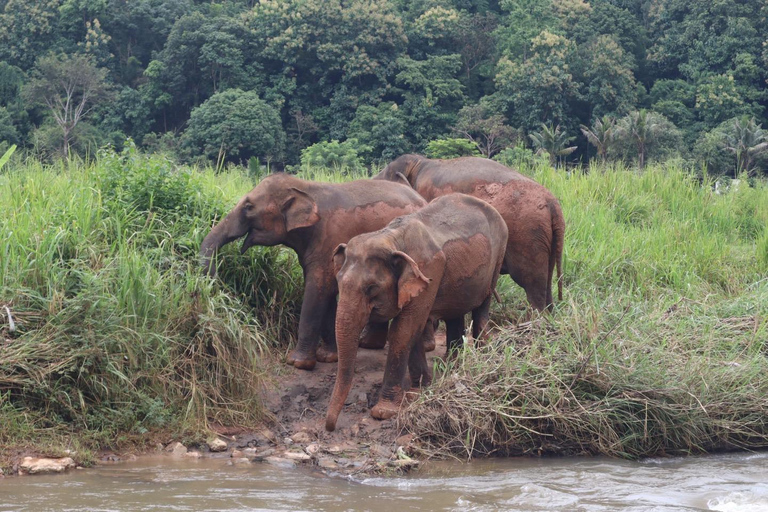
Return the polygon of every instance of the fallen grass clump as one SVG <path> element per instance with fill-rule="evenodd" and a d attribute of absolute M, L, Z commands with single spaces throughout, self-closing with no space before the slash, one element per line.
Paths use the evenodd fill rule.
<path fill-rule="evenodd" d="M 710 186 L 675 168 L 656 166 L 641 172 L 620 168 L 592 168 L 590 173 L 565 175 L 546 167 L 524 170 L 559 196 L 567 222 L 564 260 L 565 296 L 553 313 L 525 323 L 524 294 L 506 276 L 499 281 L 504 304 L 495 306 L 491 316 L 499 328 L 490 343 L 480 348 L 467 347 L 454 363 L 436 367 L 436 380 L 401 418 L 402 426 L 418 436 L 427 455 L 471 458 L 480 455 L 561 454 L 603 454 L 627 458 L 768 447 L 768 227 L 768 189 L 763 182 L 726 196 L 714 195 Z"/>

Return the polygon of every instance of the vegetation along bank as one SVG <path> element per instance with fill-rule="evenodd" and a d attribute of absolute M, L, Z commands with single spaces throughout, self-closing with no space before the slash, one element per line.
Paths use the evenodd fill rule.
<path fill-rule="evenodd" d="M 584 171 L 565 172 L 540 161 L 520 170 L 546 186 L 560 199 L 567 225 L 564 259 L 564 297 L 551 316 L 527 318 L 525 294 L 505 276 L 500 281 L 501 302 L 492 308 L 497 330 L 488 346 L 466 349 L 455 363 L 433 362 L 436 380 L 399 418 L 390 435 L 412 433 L 411 455 L 428 455 L 605 454 L 630 458 L 768 446 L 768 359 L 768 187 L 761 180 L 745 180 L 725 193 L 714 193 L 714 183 L 694 177 L 674 163 L 650 165 L 642 171 L 617 164 L 595 165 Z M 73 158 L 50 165 L 14 158 L 0 170 L 0 393 L 0 448 L 3 469 L 10 470 L 21 451 L 58 455 L 71 449 L 81 465 L 93 462 L 99 449 L 123 449 L 172 439 L 200 443 L 222 426 L 256 431 L 265 426 L 280 431 L 264 402 L 288 369 L 281 361 L 294 341 L 303 281 L 292 251 L 282 248 L 253 248 L 243 256 L 236 247 L 223 248 L 217 279 L 207 278 L 197 265 L 200 243 L 210 229 L 253 184 L 253 177 L 241 169 L 187 168 L 159 155 L 147 156 L 130 146 L 118 154 L 108 150 L 89 162 Z M 311 179 L 351 179 L 342 173 L 316 168 L 306 171 Z"/>

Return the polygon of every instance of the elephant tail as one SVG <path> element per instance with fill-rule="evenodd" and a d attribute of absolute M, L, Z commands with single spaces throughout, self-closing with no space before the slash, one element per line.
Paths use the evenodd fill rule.
<path fill-rule="evenodd" d="M 561 207 L 558 200 L 554 199 L 550 204 L 550 210 L 552 222 L 552 240 L 549 269 L 550 277 L 549 281 L 551 284 L 551 278 L 554 270 L 556 267 L 557 273 L 558 300 L 562 301 L 562 286 L 563 282 L 562 275 L 562 256 L 564 248 L 564 241 L 565 223 Z"/>

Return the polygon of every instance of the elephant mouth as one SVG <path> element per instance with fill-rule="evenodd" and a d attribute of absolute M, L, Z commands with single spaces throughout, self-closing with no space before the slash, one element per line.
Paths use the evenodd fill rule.
<path fill-rule="evenodd" d="M 254 232 L 250 231 L 244 239 L 240 249 L 240 253 L 243 254 L 251 247 L 257 244 L 255 240 L 256 237 Z"/>

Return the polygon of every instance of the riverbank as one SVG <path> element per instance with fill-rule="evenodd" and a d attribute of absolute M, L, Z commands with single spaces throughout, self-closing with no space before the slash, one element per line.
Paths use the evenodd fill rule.
<path fill-rule="evenodd" d="M 223 250 L 218 279 L 203 278 L 197 267 L 198 245 L 209 229 L 252 185 L 252 179 L 237 169 L 221 172 L 181 168 L 163 158 L 143 156 L 130 148 L 122 154 L 102 154 L 94 163 L 71 162 L 50 167 L 33 162 L 11 162 L 0 174 L 0 238 L 5 241 L 0 259 L 0 467 L 10 473 L 22 454 L 63 455 L 68 449 L 80 465 L 94 464 L 106 449 L 115 453 L 142 452 L 177 440 L 190 447 L 204 444 L 214 433 L 255 436 L 266 427 L 276 439 L 252 448 L 285 449 L 285 439 L 302 431 L 323 450 L 344 444 L 321 429 L 336 366 L 327 364 L 308 374 L 285 366 L 280 360 L 294 341 L 302 286 L 301 271 L 289 249 L 253 249 L 241 256 L 234 243 Z M 768 362 L 768 187 L 759 181 L 722 194 L 672 165 L 637 171 L 607 166 L 569 175 L 546 167 L 524 170 L 559 196 L 566 219 L 564 298 L 551 316 L 529 318 L 523 292 L 505 276 L 500 281 L 501 304 L 492 306 L 497 330 L 492 343 L 477 350 L 469 346 L 452 366 L 434 360 L 435 382 L 394 421 L 377 423 L 367 415 L 380 379 L 374 367 L 358 364 L 357 386 L 341 416 L 348 440 L 362 456 L 383 446 L 380 459 L 398 459 L 396 438 L 411 434 L 407 457 L 568 454 L 606 454 L 625 458 L 768 447 Z M 315 179 L 343 179 L 317 171 Z M 287 407 L 274 409 L 275 397 Z"/>

